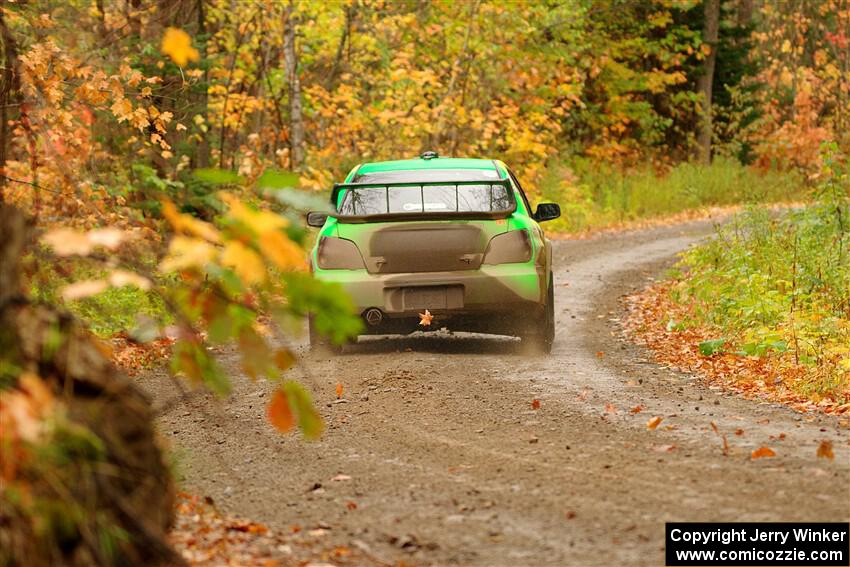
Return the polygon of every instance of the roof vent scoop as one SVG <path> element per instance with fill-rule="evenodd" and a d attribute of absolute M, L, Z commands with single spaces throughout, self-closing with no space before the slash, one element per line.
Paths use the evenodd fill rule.
<path fill-rule="evenodd" d="M 424 160 L 428 160 L 436 158 L 440 157 L 439 156 L 436 151 L 424 151 L 419 157 Z"/>

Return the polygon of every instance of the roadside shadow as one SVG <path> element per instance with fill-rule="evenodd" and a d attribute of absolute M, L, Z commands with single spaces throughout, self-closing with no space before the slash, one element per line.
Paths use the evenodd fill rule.
<path fill-rule="evenodd" d="M 346 346 L 342 352 L 343 356 L 350 354 L 386 354 L 396 352 L 421 352 L 445 354 L 478 354 L 519 355 L 526 354 L 521 342 L 518 338 L 499 335 L 489 335 L 462 333 L 453 334 L 439 333 L 417 333 L 413 335 L 398 335 L 364 336 L 359 339 L 358 343 Z"/>

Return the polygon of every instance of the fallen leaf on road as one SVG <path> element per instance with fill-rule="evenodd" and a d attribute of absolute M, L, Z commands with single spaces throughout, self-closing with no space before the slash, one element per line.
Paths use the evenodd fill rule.
<path fill-rule="evenodd" d="M 740 429 L 736 429 L 735 434 L 737 436 L 741 436 L 744 434 L 744 430 L 739 428 Z"/>
<path fill-rule="evenodd" d="M 655 430 L 661 422 L 662 422 L 663 418 L 659 416 L 655 416 L 648 420 L 647 424 L 646 425 L 647 429 L 651 430 Z"/>
<path fill-rule="evenodd" d="M 834 456 L 833 447 L 831 441 L 825 440 L 820 443 L 820 444 L 817 450 L 817 458 L 825 458 L 830 460 L 834 460 Z"/>
<path fill-rule="evenodd" d="M 351 511 L 357 509 L 357 505 L 355 502 L 351 501 L 350 501 L 346 503 L 346 508 Z"/>
<path fill-rule="evenodd" d="M 433 319 L 433 315 L 426 309 L 424 313 L 419 313 L 420 319 L 419 325 L 424 326 L 430 326 Z"/>
<path fill-rule="evenodd" d="M 565 513 L 565 517 L 568 519 L 574 519 L 576 516 L 576 512 L 572 511 L 569 511 Z"/>
<path fill-rule="evenodd" d="M 653 447 L 653 450 L 657 452 L 671 452 L 676 449 L 676 445 L 670 444 L 668 445 L 660 445 Z"/>
<path fill-rule="evenodd" d="M 610 403 L 607 403 L 604 409 L 606 413 L 617 413 L 617 407 Z"/>
<path fill-rule="evenodd" d="M 605 351 L 597 351 L 596 354 L 597 358 L 603 358 L 605 353 L 603 352 Z"/>
<path fill-rule="evenodd" d="M 343 394 L 343 386 L 341 383 L 337 383 L 336 386 L 336 393 L 337 399 L 341 398 Z"/>
<path fill-rule="evenodd" d="M 348 475 L 342 474 L 338 474 L 331 479 L 331 481 L 337 481 L 335 482 L 343 481 L 347 481 L 351 480 L 352 477 Z"/>
<path fill-rule="evenodd" d="M 631 408 L 630 411 L 631 414 L 636 414 L 640 412 L 644 409 L 642 405 L 638 405 Z"/>
<path fill-rule="evenodd" d="M 722 438 L 723 453 L 724 457 L 729 455 L 729 447 L 727 438 L 725 434 L 721 434 L 715 422 L 711 420 L 710 424 L 713 430 L 716 434 Z"/>
<path fill-rule="evenodd" d="M 751 459 L 766 458 L 770 458 L 775 457 L 776 453 L 771 449 L 763 446 L 751 452 Z"/>
<path fill-rule="evenodd" d="M 533 399 L 531 404 L 532 408 L 532 409 L 536 410 L 539 409 L 541 404 L 539 399 Z"/>
<path fill-rule="evenodd" d="M 351 551 L 348 547 L 342 546 L 338 546 L 333 551 L 333 555 L 338 558 L 342 557 L 346 557 L 351 555 Z"/>

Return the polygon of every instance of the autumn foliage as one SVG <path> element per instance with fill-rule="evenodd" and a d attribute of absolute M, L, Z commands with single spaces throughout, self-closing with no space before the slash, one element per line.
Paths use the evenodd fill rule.
<path fill-rule="evenodd" d="M 305 252 L 311 238 L 300 217 L 305 210 L 326 208 L 325 191 L 359 162 L 408 157 L 430 148 L 442 155 L 502 158 L 516 169 L 533 198 L 560 200 L 566 214 L 558 230 L 577 230 L 707 206 L 793 199 L 831 183 L 830 198 L 817 194 L 818 205 L 777 222 L 754 213 L 747 230 L 763 230 L 762 241 L 735 233 L 736 268 L 709 246 L 693 252 L 685 259 L 691 275 L 644 295 L 638 330 L 653 347 L 659 336 L 685 345 L 675 354 L 680 367 L 727 367 L 726 380 L 743 365 L 758 389 L 846 412 L 847 396 L 847 242 L 846 173 L 837 173 L 841 156 L 850 153 L 850 7 L 837 0 L 798 3 L 733 0 L 720 1 L 718 41 L 707 41 L 704 5 L 697 0 L 517 2 L 269 1 L 192 0 L 107 2 L 33 0 L 0 6 L 2 81 L 0 88 L 0 200 L 30 215 L 36 235 L 22 261 L 14 297 L 70 309 L 103 338 L 117 338 L 113 359 L 131 366 L 169 356 L 172 374 L 225 396 L 231 385 L 209 348 L 229 343 L 238 347 L 246 376 L 276 383 L 266 414 L 272 426 L 316 439 L 324 428 L 305 387 L 285 375 L 298 362 L 290 342 L 311 313 L 318 331 L 340 344 L 361 329 L 344 294 L 310 279 Z M 25 453 L 46 448 L 65 427 L 63 404 L 41 382 L 48 378 L 9 363 L 5 351 L 0 366 L 3 418 L 3 497 L 5 503 L 45 473 Z M 711 95 L 709 148 L 697 148 L 706 83 Z M 105 459 L 97 433 L 72 427 L 92 460 Z M 762 294 L 775 303 L 768 314 L 742 301 L 740 293 Z M 829 245 L 828 262 L 807 264 L 808 252 Z M 764 368 L 790 378 L 778 386 Z M 706 150 L 713 164 L 690 162 Z M 110 545 L 122 535 L 103 528 Z M 433 316 L 425 310 L 420 325 L 430 327 Z"/>

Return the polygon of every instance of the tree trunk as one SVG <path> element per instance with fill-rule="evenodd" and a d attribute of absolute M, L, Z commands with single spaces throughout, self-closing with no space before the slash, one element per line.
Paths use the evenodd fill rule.
<path fill-rule="evenodd" d="M 303 113 L 300 81 L 298 76 L 297 67 L 298 62 L 295 42 L 296 38 L 296 22 L 293 16 L 293 1 L 290 0 L 284 13 L 285 20 L 284 45 L 284 59 L 287 72 L 289 88 L 290 132 L 290 162 L 292 170 L 299 170 L 303 164 L 304 158 L 304 136 Z"/>
<path fill-rule="evenodd" d="M 703 65 L 703 73 L 698 82 L 698 91 L 702 94 L 701 105 L 701 114 L 698 135 L 699 157 L 701 162 L 707 164 L 711 162 L 712 124 L 712 98 L 713 80 L 716 58 L 720 10 L 720 0 L 704 0 L 704 8 L 705 20 L 703 32 L 703 43 L 709 46 L 710 51 L 705 57 Z"/>
<path fill-rule="evenodd" d="M 154 416 L 149 400 L 130 379 L 119 373 L 103 356 L 88 332 L 66 313 L 45 305 L 31 304 L 21 290 L 19 260 L 31 243 L 31 224 L 17 208 L 0 205 L 0 366 L 7 370 L 3 403 L 40 385 L 58 406 L 41 419 L 62 416 L 61 427 L 68 434 L 47 439 L 53 451 L 67 459 L 67 463 L 34 460 L 22 453 L 3 452 L 11 438 L 14 443 L 14 417 L 11 430 L 3 430 L 2 460 L 5 474 L 11 472 L 11 483 L 27 485 L 29 495 L 46 503 L 37 508 L 16 506 L 9 498 L 0 498 L 0 565 L 19 566 L 66 565 L 70 567 L 113 566 L 184 565 L 183 560 L 169 545 L 165 536 L 174 516 L 175 488 L 155 431 Z M 72 509 L 81 514 L 66 525 L 48 521 L 47 504 L 63 511 Z M 111 555 L 105 554 L 102 537 L 108 537 L 107 529 L 126 536 L 111 540 L 115 546 Z"/>
<path fill-rule="evenodd" d="M 350 60 L 350 38 L 353 16 L 355 12 L 355 5 L 346 5 L 344 8 L 344 23 L 343 32 L 339 42 L 333 64 L 328 76 L 326 86 L 326 90 L 331 91 L 334 89 L 344 53 L 346 44 L 348 44 L 348 57 Z"/>
<path fill-rule="evenodd" d="M 5 176 L 6 172 L 5 167 L 8 156 L 10 140 L 8 123 L 12 115 L 11 108 L 21 104 L 19 71 L 16 42 L 5 22 L 4 15 L 4 8 L 0 8 L 0 39 L 3 45 L 2 84 L 0 84 L 0 204 L 4 201 L 4 189 L 6 181 Z"/>
<path fill-rule="evenodd" d="M 210 145 L 208 139 L 209 131 L 206 133 L 201 132 L 201 138 L 197 147 L 195 165 L 199 168 L 205 168 L 209 167 L 210 155 Z M 206 16 L 204 8 L 204 0 L 197 0 L 197 16 L 198 34 L 202 39 L 202 51 L 201 56 L 204 61 L 207 57 Z M 204 64 L 204 87 L 202 91 L 198 96 L 199 113 L 204 119 L 206 124 L 208 113 L 208 95 L 209 75 L 208 66 Z"/>

